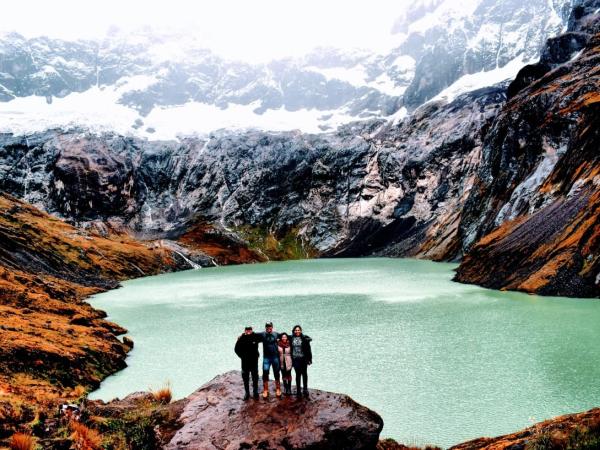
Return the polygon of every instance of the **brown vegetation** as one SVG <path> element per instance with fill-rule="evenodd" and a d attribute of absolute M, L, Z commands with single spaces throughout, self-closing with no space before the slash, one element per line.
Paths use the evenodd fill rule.
<path fill-rule="evenodd" d="M 157 390 L 152 390 L 150 391 L 155 401 L 161 404 L 169 404 L 172 399 L 172 392 L 169 382 L 165 385 Z"/>
<path fill-rule="evenodd" d="M 30 434 L 22 433 L 14 433 L 9 442 L 9 446 L 10 450 L 32 450 L 34 446 L 34 442 L 32 437 Z"/>
<path fill-rule="evenodd" d="M 99 432 L 81 423 L 73 421 L 68 425 L 72 433 L 70 438 L 73 442 L 75 450 L 97 450 L 101 448 L 102 441 L 102 437 Z"/>
<path fill-rule="evenodd" d="M 188 267 L 186 262 L 173 257 L 173 250 L 158 241 L 142 242 L 128 235 L 103 227 L 101 234 L 93 229 L 78 229 L 69 224 L 9 195 L 0 193 L 0 445 L 7 442 L 15 432 L 33 428 L 36 423 L 61 419 L 53 416 L 60 404 L 79 401 L 106 376 L 124 367 L 127 353 L 133 346 L 131 339 L 118 340 L 116 336 L 126 333 L 123 328 L 106 320 L 104 312 L 93 309 L 84 299 L 88 296 L 117 286 L 119 281 Z M 245 247 L 245 243 L 223 232 L 206 229 L 185 236 L 182 243 L 211 256 L 220 264 L 261 261 L 263 257 Z M 86 448 L 93 448 L 94 430 L 87 432 L 81 427 L 73 432 Z M 170 403 L 172 393 L 167 385 L 154 393 L 155 406 Z M 130 439 L 143 439 L 136 435 Z"/>
<path fill-rule="evenodd" d="M 512 434 L 491 438 L 480 438 L 454 446 L 450 450 L 477 450 L 481 449 L 494 450 L 522 449 L 527 450 L 591 450 L 600 448 L 600 408 L 596 408 L 586 412 L 561 416 L 537 424 L 533 426 Z"/>
<path fill-rule="evenodd" d="M 199 250 L 212 258 L 215 263 L 220 265 L 229 264 L 239 264 L 255 262 L 263 262 L 268 259 L 259 252 L 254 250 L 249 249 L 247 243 L 243 241 L 238 237 L 223 230 L 217 229 L 214 225 L 204 222 L 200 222 L 189 230 L 179 238 L 179 242 L 191 248 Z"/>
<path fill-rule="evenodd" d="M 380 440 L 377 446 L 376 450 L 440 450 L 440 448 L 435 446 L 427 446 L 423 447 L 417 446 L 408 446 L 399 443 L 392 439 L 386 439 Z"/>

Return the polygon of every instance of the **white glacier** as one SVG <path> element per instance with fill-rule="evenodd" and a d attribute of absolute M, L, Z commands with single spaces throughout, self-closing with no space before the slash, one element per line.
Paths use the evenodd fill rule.
<path fill-rule="evenodd" d="M 520 55 L 502 67 L 487 71 L 483 71 L 471 74 L 464 75 L 429 101 L 435 101 L 444 100 L 450 103 L 457 97 L 462 94 L 499 83 L 509 79 L 514 79 L 517 74 L 522 67 L 530 62 L 523 61 L 523 55 Z"/>

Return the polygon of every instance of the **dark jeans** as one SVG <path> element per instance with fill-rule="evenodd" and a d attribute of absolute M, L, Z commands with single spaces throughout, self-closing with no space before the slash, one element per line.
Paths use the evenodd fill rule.
<path fill-rule="evenodd" d="M 296 377 L 296 383 L 297 391 L 300 392 L 301 378 L 303 382 L 304 390 L 307 390 L 307 361 L 303 358 L 297 358 L 293 360 L 293 367 L 295 371 Z"/>
<path fill-rule="evenodd" d="M 258 393 L 258 359 L 254 360 L 246 361 L 242 360 L 242 377 L 246 393 L 249 393 L 249 382 L 250 376 L 252 377 L 253 393 Z"/>
<path fill-rule="evenodd" d="M 273 368 L 274 378 L 278 383 L 280 376 L 280 363 L 278 354 L 270 357 L 265 355 L 263 357 L 263 380 L 268 382 L 269 378 L 269 372 L 271 367 Z"/>

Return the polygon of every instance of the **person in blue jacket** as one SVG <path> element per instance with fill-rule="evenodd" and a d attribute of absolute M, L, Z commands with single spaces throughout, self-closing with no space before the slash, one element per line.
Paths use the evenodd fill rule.
<path fill-rule="evenodd" d="M 276 396 L 281 398 L 280 371 L 280 366 L 278 346 L 279 333 L 273 330 L 273 323 L 268 321 L 265 325 L 265 331 L 263 332 L 255 333 L 263 345 L 263 398 L 267 398 L 269 394 L 269 375 L 270 369 L 272 366 L 273 370 L 276 388 Z"/>

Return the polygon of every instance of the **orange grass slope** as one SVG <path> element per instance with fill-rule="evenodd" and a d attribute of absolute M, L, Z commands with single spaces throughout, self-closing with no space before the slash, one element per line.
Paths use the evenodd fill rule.
<path fill-rule="evenodd" d="M 147 246 L 124 235 L 106 237 L 80 230 L 29 205 L 5 194 L 0 194 L 0 432 L 3 427 L 32 420 L 38 407 L 55 399 L 72 399 L 81 395 L 82 387 L 88 389 L 98 385 L 103 378 L 125 366 L 125 357 L 129 348 L 115 336 L 126 331 L 120 327 L 103 319 L 105 314 L 94 309 L 83 300 L 86 296 L 116 286 L 119 280 L 177 269 L 177 262 L 173 259 L 169 250 L 154 246 Z"/>

